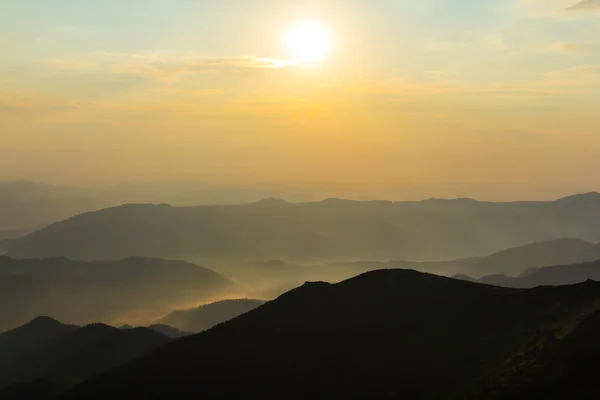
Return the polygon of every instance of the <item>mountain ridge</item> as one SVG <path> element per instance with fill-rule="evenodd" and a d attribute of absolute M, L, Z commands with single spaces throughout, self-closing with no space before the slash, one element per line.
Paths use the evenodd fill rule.
<path fill-rule="evenodd" d="M 15 259 L 0 255 L 0 301 L 11 306 L 0 309 L 0 330 L 22 324 L 37 315 L 51 315 L 59 319 L 79 324 L 102 321 L 119 325 L 121 321 L 129 323 L 144 324 L 162 314 L 186 304 L 208 301 L 217 296 L 225 296 L 236 290 L 236 285 L 228 279 L 213 271 L 188 262 L 136 257 L 130 257 L 114 261 L 77 261 L 62 257 L 39 259 Z"/>
<path fill-rule="evenodd" d="M 128 361 L 169 341 L 166 336 L 148 328 L 136 328 L 121 330 L 105 324 L 97 323 L 81 326 L 67 325 L 49 317 L 38 317 L 24 325 L 0 334 L 0 398 L 9 398 L 2 393 L 23 392 L 29 384 L 35 386 L 35 382 L 46 381 L 52 390 L 62 390 L 77 382 Z"/>
<path fill-rule="evenodd" d="M 406 270 L 385 270 L 366 273 L 338 284 L 308 283 L 258 308 L 200 334 L 169 344 L 138 360 L 96 377 L 67 393 L 62 399 L 91 398 L 127 398 L 151 395 L 155 398 L 209 396 L 259 398 L 287 393 L 288 398 L 298 399 L 310 396 L 348 396 L 352 398 L 399 398 L 488 398 L 495 392 L 507 399 L 526 392 L 527 381 L 522 378 L 533 371 L 528 364 L 518 365 L 518 374 L 508 375 L 509 383 L 495 378 L 507 370 L 506 363 L 524 347 L 528 348 L 540 332 L 549 338 L 562 332 L 565 340 L 579 332 L 580 324 L 600 308 L 600 284 L 591 282 L 571 286 L 516 289 L 501 288 Z M 557 343 L 553 338 L 539 353 L 527 353 L 528 362 L 542 362 L 542 368 L 565 361 L 560 354 L 567 342 L 559 338 Z M 200 365 L 194 362 L 201 354 L 204 362 Z M 202 385 L 197 385 L 197 376 L 203 376 Z"/>
<path fill-rule="evenodd" d="M 521 202 L 498 203 L 459 200 L 408 202 L 362 202 L 336 199 L 309 203 L 272 202 L 237 205 L 174 207 L 167 205 L 132 204 L 86 213 L 52 225 L 6 244 L 8 254 L 17 257 L 42 257 L 62 255 L 77 259 L 121 258 L 132 255 L 173 259 L 193 259 L 197 257 L 263 257 L 287 259 L 337 259 L 344 258 L 363 259 L 446 260 L 489 254 L 499 250 L 536 242 L 554 240 L 564 237 L 580 238 L 589 242 L 600 242 L 600 224 L 594 223 L 600 219 L 600 196 L 592 196 L 582 208 L 581 201 Z"/>

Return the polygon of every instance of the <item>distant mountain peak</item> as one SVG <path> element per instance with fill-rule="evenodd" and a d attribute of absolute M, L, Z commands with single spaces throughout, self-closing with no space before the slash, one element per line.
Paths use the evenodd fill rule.
<path fill-rule="evenodd" d="M 591 202 L 600 201 L 600 193 L 598 192 L 589 192 L 587 193 L 577 194 L 569 196 L 556 200 L 556 202 L 568 203 L 581 202 Z"/>
<path fill-rule="evenodd" d="M 41 327 L 52 326 L 65 325 L 53 318 L 46 316 L 40 316 L 35 318 L 26 324 L 25 326 L 32 327 Z"/>

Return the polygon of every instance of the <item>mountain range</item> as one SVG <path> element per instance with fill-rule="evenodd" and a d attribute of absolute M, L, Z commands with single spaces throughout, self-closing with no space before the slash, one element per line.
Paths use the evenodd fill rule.
<path fill-rule="evenodd" d="M 470 279 L 484 277 L 490 275 L 499 275 L 516 276 L 531 269 L 553 265 L 566 265 L 598 260 L 600 256 L 600 245 L 590 243 L 580 239 L 572 238 L 564 238 L 555 240 L 533 243 L 500 251 L 487 256 L 467 258 L 447 261 L 427 262 L 417 262 L 394 260 L 384 262 L 370 261 L 361 261 L 329 263 L 321 268 L 332 268 L 342 271 L 346 269 L 350 271 L 363 272 L 379 269 L 391 269 L 395 268 L 412 269 L 446 276 L 455 275 L 465 275 Z"/>
<path fill-rule="evenodd" d="M 448 200 L 429 200 L 418 202 L 352 201 L 332 199 L 314 203 L 288 203 L 281 200 L 271 199 L 252 204 L 225 206 L 174 207 L 167 205 L 132 204 L 86 213 L 52 225 L 5 244 L 8 254 L 15 257 L 37 257 L 64 256 L 76 259 L 117 259 L 133 255 L 140 256 L 191 260 L 200 257 L 234 257 L 296 259 L 354 259 L 435 261 L 477 256 L 530 243 L 572 237 L 596 243 L 600 241 L 600 193 L 590 193 L 548 202 L 522 202 L 502 203 L 480 202 L 468 199 Z"/>
<path fill-rule="evenodd" d="M 82 327 L 63 324 L 49 317 L 38 317 L 23 326 L 0 334 L 0 398 L 4 399 L 17 398 L 17 394 L 23 398 L 36 399 L 40 384 L 50 394 L 63 390 L 71 385 L 131 360 L 168 342 L 170 338 L 150 328 L 138 328 L 123 330 L 101 324 L 92 324 Z M 24 397 L 31 389 L 36 396 Z"/>
<path fill-rule="evenodd" d="M 64 394 L 60 399 L 203 398 L 284 398 L 289 399 L 328 398 L 487 399 L 591 399 L 600 396 L 600 387 L 594 383 L 594 367 L 600 354 L 600 283 L 589 281 L 578 285 L 529 289 L 501 288 L 406 270 L 386 270 L 370 272 L 337 284 L 311 282 L 232 320 L 200 334 L 180 339 L 122 366 L 96 376 Z"/>
<path fill-rule="evenodd" d="M 584 282 L 590 279 L 596 281 L 600 281 L 600 260 L 592 262 L 582 263 L 571 265 L 563 265 L 544 267 L 536 267 L 528 269 L 516 277 L 508 276 L 504 274 L 497 274 L 485 276 L 479 279 L 474 279 L 468 276 L 462 275 L 455 276 L 455 278 L 497 286 L 519 288 L 531 288 L 541 286 L 554 286 L 574 284 Z"/>
<path fill-rule="evenodd" d="M 192 304 L 198 304 L 231 295 L 237 290 L 232 282 L 211 270 L 185 262 L 130 257 L 124 260 L 84 262 L 60 258 L 53 258 L 37 260 L 18 260 L 0 256 L 0 303 L 10 306 L 0 308 L 0 330 L 17 326 L 39 315 L 50 315 L 68 323 L 85 324 L 99 321 L 120 325 L 126 323 L 145 324 L 173 310 Z"/>
<path fill-rule="evenodd" d="M 232 204 L 249 203 L 273 196 L 281 196 L 292 201 L 302 201 L 313 200 L 315 197 L 305 191 L 281 185 L 260 185 L 234 186 L 214 185 L 191 182 L 162 183 L 158 182 L 113 185 L 90 188 L 51 185 L 24 180 L 0 181 L 0 241 L 2 237 L 2 231 L 15 231 L 33 230 L 43 226 L 84 212 L 97 210 L 118 204 L 131 203 L 167 203 L 180 206 L 207 204 Z"/>

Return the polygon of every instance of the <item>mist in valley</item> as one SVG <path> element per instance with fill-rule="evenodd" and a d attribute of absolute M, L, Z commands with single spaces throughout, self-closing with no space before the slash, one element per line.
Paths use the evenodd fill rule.
<path fill-rule="evenodd" d="M 242 399 L 573 400 L 600 399 L 596 370 L 600 354 L 600 111 L 600 0 L 368 0 L 246 0 L 146 1 L 0 0 L 0 389 L 0 400 Z"/>

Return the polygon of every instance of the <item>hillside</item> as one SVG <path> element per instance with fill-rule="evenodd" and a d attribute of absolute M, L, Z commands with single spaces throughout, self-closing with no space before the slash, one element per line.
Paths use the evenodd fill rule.
<path fill-rule="evenodd" d="M 87 262 L 75 261 L 64 258 L 54 258 L 39 260 L 18 260 L 0 256 L 0 303 L 5 305 L 0 310 L 0 330 L 20 325 L 38 315 L 52 315 L 59 319 L 70 323 L 83 324 L 99 321 L 120 325 L 126 323 L 145 324 L 161 315 L 189 304 L 196 304 L 227 296 L 236 288 L 229 280 L 210 270 L 185 262 L 138 258 L 129 258 L 117 261 L 103 261 Z"/>
<path fill-rule="evenodd" d="M 230 300 L 225 300 L 209 304 L 192 309 L 175 311 L 170 313 L 159 321 L 160 324 L 165 324 L 187 332 L 200 332 L 211 328 L 216 325 L 229 320 L 254 309 L 265 303 L 263 300 L 242 299 L 234 299 Z"/>
<path fill-rule="evenodd" d="M 403 270 L 388 270 L 371 272 L 337 284 L 309 283 L 233 320 L 198 335 L 179 340 L 131 363 L 94 378 L 73 389 L 60 399 L 197 398 L 398 398 L 421 399 L 541 398 L 534 396 L 548 391 L 547 376 L 538 372 L 551 369 L 554 381 L 566 384 L 578 371 L 590 375 L 584 370 L 590 366 L 585 350 L 589 346 L 597 346 L 595 341 L 586 340 L 577 351 L 569 350 L 579 336 L 598 334 L 598 324 L 589 327 L 588 320 L 600 307 L 600 284 L 589 282 L 574 286 L 548 287 L 527 290 L 500 288 Z M 600 394 L 598 387 L 588 385 L 587 396 Z M 584 358 L 568 357 L 582 354 Z"/>
<path fill-rule="evenodd" d="M 434 260 L 453 259 L 469 256 L 489 254 L 499 250 L 536 242 L 571 237 L 600 243 L 600 194 L 595 193 L 549 202 L 524 202 L 502 203 L 481 202 L 465 199 L 394 203 L 381 201 L 362 202 L 333 199 L 315 203 L 288 203 L 284 201 L 268 200 L 253 204 L 230 206 L 173 207 L 166 205 L 127 205 L 84 214 L 55 224 L 9 243 L 8 254 L 17 257 L 33 257 L 64 256 L 77 259 L 117 259 L 132 255 L 176 259 L 193 259 L 197 257 L 263 257 L 285 259 L 305 258 Z"/>
<path fill-rule="evenodd" d="M 106 325 L 94 324 L 83 327 L 66 325 L 47 317 L 39 317 L 19 328 L 0 334 L 0 398 L 6 398 L 2 391 L 19 392 L 15 389 L 31 382 L 46 381 L 55 388 L 67 386 L 131 360 L 169 341 L 166 336 L 148 328 L 141 328 L 122 330 Z"/>

